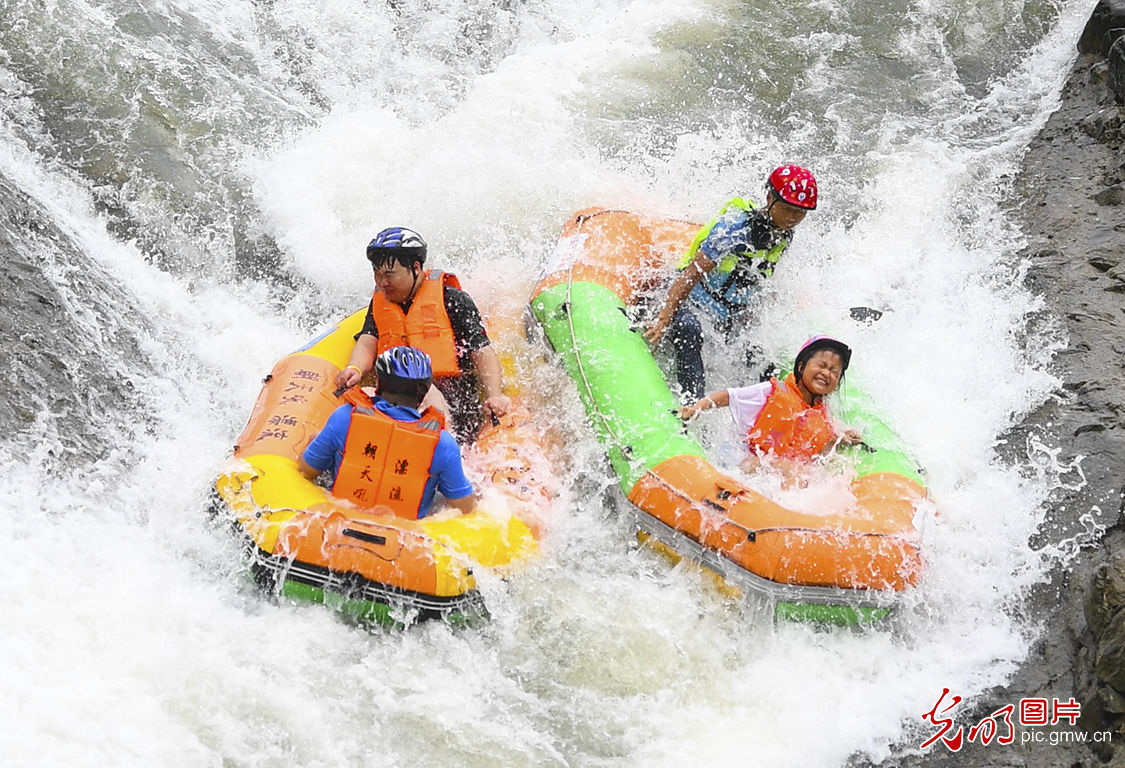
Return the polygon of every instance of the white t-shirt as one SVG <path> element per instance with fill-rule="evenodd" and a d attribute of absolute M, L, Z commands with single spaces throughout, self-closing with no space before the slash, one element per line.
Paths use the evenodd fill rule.
<path fill-rule="evenodd" d="M 729 397 L 729 409 L 736 424 L 742 432 L 748 432 L 753 425 L 766 401 L 772 392 L 772 384 L 769 380 L 759 384 L 738 388 L 729 388 L 727 392 Z"/>

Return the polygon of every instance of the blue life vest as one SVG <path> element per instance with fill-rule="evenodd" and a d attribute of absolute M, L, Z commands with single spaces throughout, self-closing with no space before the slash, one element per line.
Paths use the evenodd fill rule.
<path fill-rule="evenodd" d="M 760 278 L 771 276 L 776 264 L 792 238 L 792 232 L 778 230 L 771 225 L 767 214 L 750 201 L 735 197 L 725 205 L 717 218 L 700 230 L 679 265 L 679 269 L 686 269 L 701 250 L 717 264 L 710 272 L 704 274 L 689 296 L 692 301 L 712 313 L 722 323 L 730 323 L 735 315 L 745 310 L 758 289 Z"/>

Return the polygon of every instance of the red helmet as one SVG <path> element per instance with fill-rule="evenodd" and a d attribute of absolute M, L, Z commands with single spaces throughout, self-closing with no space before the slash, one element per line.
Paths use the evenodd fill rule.
<path fill-rule="evenodd" d="M 776 168 L 770 175 L 768 181 L 769 189 L 780 199 L 796 207 L 808 210 L 814 210 L 817 206 L 817 184 L 812 172 L 805 168 L 797 165 L 788 164 Z"/>

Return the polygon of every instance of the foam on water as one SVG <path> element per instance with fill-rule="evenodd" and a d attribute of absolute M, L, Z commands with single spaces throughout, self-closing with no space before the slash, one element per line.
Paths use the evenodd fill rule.
<path fill-rule="evenodd" d="M 788 17 L 797 71 L 762 72 L 798 95 L 790 101 L 739 108 L 726 89 L 730 73 L 688 101 L 668 76 L 695 72 L 756 9 L 745 4 L 641 2 L 395 4 L 392 8 L 339 0 L 246 8 L 206 2 L 167 4 L 169 17 L 189 18 L 253 62 L 263 91 L 300 115 L 263 151 L 259 135 L 247 136 L 236 175 L 250 176 L 261 225 L 281 245 L 285 266 L 309 282 L 313 297 L 282 306 L 269 284 L 160 272 L 137 247 L 111 236 L 86 181 L 52 155 L 27 148 L 50 143 L 49 129 L 29 120 L 0 136 L 0 166 L 131 301 L 142 357 L 112 367 L 138 389 L 147 413 L 121 412 L 118 450 L 70 473 L 58 466 L 50 430 L 20 435 L 0 449 L 0 557 L 11 588 L 0 646 L 0 674 L 12 692 L 0 705 L 0 750 L 12 765 L 698 765 L 842 765 L 857 749 L 881 758 L 896 740 L 913 737 L 944 686 L 967 698 L 1001 681 L 1025 655 L 1033 628 L 1017 618 L 1022 592 L 1043 577 L 1045 557 L 1026 546 L 1052 485 L 1073 479 L 1044 446 L 1015 468 L 996 457 L 996 439 L 1056 386 L 1046 367 L 1057 338 L 1025 339 L 1022 320 L 1039 306 L 1019 285 L 1018 234 L 1002 208 L 1020 151 L 1052 105 L 1089 3 L 1068 3 L 1052 31 L 987 84 L 957 85 L 995 19 L 973 16 L 962 52 L 941 36 L 926 4 L 887 42 L 933 79 L 922 108 L 876 92 L 892 108 L 866 121 L 853 61 L 865 64 L 864 3 L 812 3 Z M 755 607 L 728 603 L 695 571 L 633 548 L 607 497 L 614 484 L 569 383 L 556 371 L 525 365 L 548 424 L 570 436 L 558 470 L 568 480 L 538 562 L 508 584 L 484 577 L 493 622 L 465 632 L 438 625 L 374 634 L 347 626 L 321 607 L 271 603 L 248 586 L 232 538 L 205 520 L 206 491 L 273 361 L 370 295 L 363 245 L 380 227 L 402 223 L 424 232 L 436 265 L 460 270 L 483 301 L 504 291 L 528 291 L 569 212 L 597 203 L 703 218 L 778 160 L 800 156 L 818 170 L 826 202 L 802 227 L 750 334 L 771 355 L 783 358 L 814 330 L 838 334 L 856 348 L 852 379 L 870 393 L 925 469 L 937 514 L 925 527 L 927 577 L 900 619 L 886 631 L 844 632 L 769 623 Z M 715 362 L 708 375 L 714 387 L 744 382 L 735 364 Z M 871 326 L 852 323 L 846 308 L 862 304 L 888 310 Z M 855 23 L 813 33 L 800 26 L 850 15 Z M 710 98 L 717 116 L 708 124 L 692 111 Z M 793 119 L 757 124 L 765 108 Z M 814 104 L 824 118 L 810 121 L 800 105 Z"/>

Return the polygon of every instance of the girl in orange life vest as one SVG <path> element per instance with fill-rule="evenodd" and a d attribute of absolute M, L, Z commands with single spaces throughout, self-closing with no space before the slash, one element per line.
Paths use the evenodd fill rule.
<path fill-rule="evenodd" d="M 399 345 L 381 354 L 375 364 L 377 384 L 374 400 L 356 387 L 343 395 L 347 403 L 332 413 L 324 427 L 298 459 L 298 469 L 310 479 L 331 468 L 334 476 L 333 493 L 363 508 L 386 507 L 398 516 L 414 520 L 429 513 L 436 491 L 440 491 L 450 505 L 467 513 L 476 504 L 472 485 L 464 475 L 459 447 L 452 435 L 443 429 L 444 417 L 433 408 L 417 411 L 433 380 L 429 357 L 419 350 Z"/>
<path fill-rule="evenodd" d="M 855 430 L 845 430 L 841 435 L 830 421 L 824 398 L 837 389 L 850 363 L 851 349 L 841 342 L 826 336 L 814 336 L 805 342 L 797 354 L 793 371 L 782 383 L 775 379 L 760 384 L 713 393 L 680 411 L 680 417 L 686 421 L 705 411 L 716 407 L 729 406 L 736 423 L 745 433 L 751 455 L 741 466 L 746 472 L 756 469 L 759 456 L 769 453 L 785 461 L 807 461 L 816 455 L 828 452 L 838 443 L 855 444 L 862 440 Z"/>
<path fill-rule="evenodd" d="M 346 387 L 354 386 L 371 367 L 376 355 L 395 345 L 405 344 L 425 351 L 432 359 L 435 386 L 443 395 L 450 408 L 454 432 L 462 442 L 473 441 L 484 419 L 491 420 L 510 410 L 510 399 L 502 393 L 501 365 L 487 336 L 476 305 L 454 275 L 423 268 L 428 248 L 419 234 L 406 228 L 394 227 L 380 231 L 367 247 L 366 254 L 373 267 L 376 286 L 367 316 L 347 365 L 336 377 L 336 385 Z"/>

